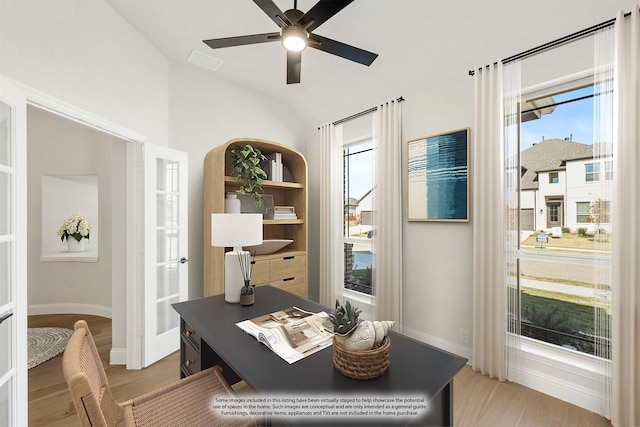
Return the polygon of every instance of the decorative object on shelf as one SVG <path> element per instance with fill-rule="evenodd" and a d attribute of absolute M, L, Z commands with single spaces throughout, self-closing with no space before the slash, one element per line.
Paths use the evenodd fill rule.
<path fill-rule="evenodd" d="M 80 213 L 75 213 L 65 220 L 56 233 L 61 239 L 62 243 L 66 238 L 69 252 L 80 252 L 85 250 L 85 244 L 84 239 L 89 239 L 92 230 L 92 226 L 86 218 L 84 214 Z"/>
<path fill-rule="evenodd" d="M 276 252 L 285 247 L 294 241 L 290 239 L 264 239 L 260 245 L 244 246 L 244 249 L 250 252 L 255 255 L 262 255 L 271 254 Z"/>
<path fill-rule="evenodd" d="M 225 213 L 241 213 L 241 202 L 239 198 L 238 200 L 237 194 L 230 192 L 226 194 L 225 203 Z"/>
<path fill-rule="evenodd" d="M 219 247 L 232 247 L 233 250 L 225 253 L 225 301 L 231 303 L 239 303 L 241 298 L 241 289 L 249 283 L 251 272 L 251 254 L 241 247 L 260 244 L 263 238 L 262 219 L 262 214 L 249 214 L 213 213 L 211 217 L 211 245 Z"/>
<path fill-rule="evenodd" d="M 389 363 L 390 339 L 387 334 L 393 325 L 394 321 L 358 321 L 360 309 L 351 305 L 348 301 L 343 306 L 337 300 L 334 313 L 328 316 L 333 324 L 335 334 L 333 338 L 333 361 L 335 368 L 345 376 L 356 379 L 370 379 L 379 377 L 388 369 Z"/>
<path fill-rule="evenodd" d="M 244 147 L 236 146 L 231 150 L 232 158 L 232 164 L 236 177 L 236 181 L 240 183 L 240 188 L 236 191 L 241 194 L 251 194 L 254 198 L 256 206 L 261 206 L 263 202 L 261 195 L 263 181 L 267 178 L 266 172 L 261 168 L 260 163 L 268 159 L 262 153 L 260 149 L 256 148 L 247 143 Z"/>
<path fill-rule="evenodd" d="M 446 221 L 469 222 L 469 188 L 468 174 L 469 164 L 469 129 L 465 128 L 441 134 L 434 135 L 413 140 L 407 142 L 407 221 Z"/>

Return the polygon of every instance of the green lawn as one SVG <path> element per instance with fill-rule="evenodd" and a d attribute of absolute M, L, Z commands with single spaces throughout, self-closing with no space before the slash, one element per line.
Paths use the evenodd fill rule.
<path fill-rule="evenodd" d="M 570 251 L 571 249 L 586 250 L 611 251 L 611 236 L 609 235 L 608 241 L 594 241 L 593 236 L 583 237 L 573 233 L 568 234 L 563 232 L 562 237 L 558 238 L 549 237 L 549 242 L 542 245 L 547 249 L 562 248 Z M 522 242 L 522 245 L 539 247 L 540 243 L 536 241 L 536 232 Z M 575 252 L 583 253 L 580 250 Z"/>
<path fill-rule="evenodd" d="M 592 342 L 561 334 L 562 333 L 585 338 L 595 335 L 594 330 L 596 310 L 602 322 L 603 318 L 609 325 L 611 308 L 608 303 L 598 308 L 594 309 L 595 302 L 593 298 L 588 298 L 528 288 L 521 291 L 522 335 L 558 345 L 569 345 L 582 352 L 594 354 L 594 346 Z M 510 289 L 510 293 L 516 290 Z"/>

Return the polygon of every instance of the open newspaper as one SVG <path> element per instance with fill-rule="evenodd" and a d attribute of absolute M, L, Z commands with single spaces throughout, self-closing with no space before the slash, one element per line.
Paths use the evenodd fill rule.
<path fill-rule="evenodd" d="M 290 364 L 327 347 L 332 344 L 333 328 L 326 312 L 313 313 L 295 307 L 282 310 L 252 319 L 243 321 L 235 324 L 240 328 L 251 335 L 264 344 Z"/>

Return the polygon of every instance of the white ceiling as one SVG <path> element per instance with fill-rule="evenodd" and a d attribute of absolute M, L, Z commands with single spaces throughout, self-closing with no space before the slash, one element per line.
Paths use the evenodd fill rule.
<path fill-rule="evenodd" d="M 301 84 L 286 85 L 286 52 L 278 42 L 211 50 L 201 40 L 279 31 L 278 26 L 250 0 L 107 0 L 110 5 L 172 62 L 185 64 L 193 48 L 224 61 L 212 76 L 241 85 L 288 103 L 314 125 L 337 119 L 396 96 L 407 95 L 410 91 L 436 85 L 448 84 L 466 74 L 468 69 L 495 59 L 508 56 L 614 17 L 617 10 L 629 11 L 635 0 L 493 0 L 356 0 L 315 30 L 314 33 L 377 53 L 379 57 L 368 67 L 313 49 L 303 51 Z M 298 0 L 298 9 L 307 12 L 317 0 Z M 274 0 L 282 11 L 293 7 L 293 0 Z"/>

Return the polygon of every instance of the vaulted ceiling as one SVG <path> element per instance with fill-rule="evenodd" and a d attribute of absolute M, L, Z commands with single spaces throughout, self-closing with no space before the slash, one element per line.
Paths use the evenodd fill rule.
<path fill-rule="evenodd" d="M 395 96 L 406 95 L 410 91 L 460 81 L 474 66 L 519 52 L 614 17 L 616 10 L 629 10 L 634 0 L 553 1 L 495 0 L 356 0 L 315 30 L 317 34 L 377 53 L 378 57 L 369 68 L 313 48 L 303 51 L 301 84 L 286 85 L 286 52 L 279 42 L 234 47 L 211 50 L 201 40 L 279 31 L 273 21 L 251 0 L 107 0 L 110 5 L 172 62 L 184 64 L 194 49 L 223 61 L 217 71 L 207 71 L 214 77 L 236 83 L 288 103 L 314 124 L 339 118 Z M 297 8 L 306 13 L 317 0 L 298 0 Z M 293 0 L 273 0 L 282 11 L 293 8 Z"/>

